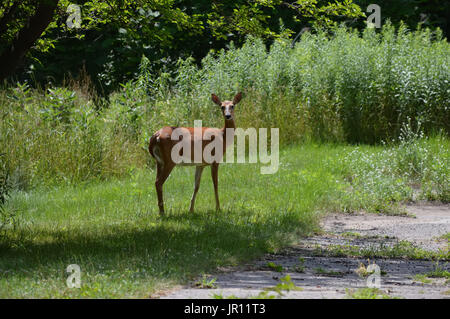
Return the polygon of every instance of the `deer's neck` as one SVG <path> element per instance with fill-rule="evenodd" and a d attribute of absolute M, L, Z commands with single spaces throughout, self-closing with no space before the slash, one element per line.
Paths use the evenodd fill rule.
<path fill-rule="evenodd" d="M 225 125 L 223 129 L 224 132 L 227 128 L 231 128 L 235 129 L 236 128 L 235 125 L 234 119 L 229 119 L 231 120 L 225 120 Z"/>
<path fill-rule="evenodd" d="M 232 120 L 225 120 L 225 125 L 223 129 L 222 129 L 224 140 L 224 149 L 232 143 L 234 138 L 234 131 L 236 127 L 235 124 L 234 119 L 230 119 Z M 233 129 L 228 131 L 230 132 L 227 132 L 227 129 Z"/>

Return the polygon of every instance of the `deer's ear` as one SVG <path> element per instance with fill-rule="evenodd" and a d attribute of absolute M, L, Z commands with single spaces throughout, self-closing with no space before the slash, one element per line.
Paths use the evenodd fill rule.
<path fill-rule="evenodd" d="M 242 97 L 242 93 L 240 92 L 236 94 L 233 100 L 233 104 L 235 105 L 239 103 Z"/>
<path fill-rule="evenodd" d="M 214 94 L 212 94 L 211 97 L 213 102 L 218 105 L 220 106 L 221 104 L 221 102 L 218 96 Z"/>

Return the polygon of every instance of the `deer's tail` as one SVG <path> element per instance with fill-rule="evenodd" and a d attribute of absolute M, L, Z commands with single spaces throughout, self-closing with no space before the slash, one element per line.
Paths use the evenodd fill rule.
<path fill-rule="evenodd" d="M 150 138 L 149 147 L 149 152 L 153 158 L 154 157 L 156 160 L 156 157 L 154 153 L 154 148 L 159 142 L 159 138 L 160 134 L 161 133 L 157 132 Z"/>

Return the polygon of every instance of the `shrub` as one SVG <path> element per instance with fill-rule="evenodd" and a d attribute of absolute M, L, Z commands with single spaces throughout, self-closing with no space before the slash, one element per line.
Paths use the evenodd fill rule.
<path fill-rule="evenodd" d="M 307 34 L 292 48 L 289 40 L 277 40 L 268 51 L 261 40 L 250 37 L 240 49 L 231 44 L 228 49 L 216 53 L 212 52 L 203 60 L 201 67 L 195 66 L 191 59 L 180 61 L 178 73 L 172 88 L 173 94 L 169 97 L 172 105 L 185 104 L 196 115 L 195 109 L 204 109 L 211 92 L 224 96 L 230 96 L 239 89 L 248 92 L 247 103 L 252 104 L 252 121 L 240 121 L 240 125 L 254 126 L 254 121 L 264 126 L 293 127 L 321 141 L 340 141 L 372 143 L 398 137 L 402 126 L 409 119 L 415 127 L 420 120 L 426 133 L 441 129 L 450 132 L 450 90 L 448 90 L 450 78 L 450 46 L 442 36 L 441 31 L 419 30 L 410 33 L 403 25 L 397 31 L 388 22 L 380 33 L 368 28 L 361 34 L 343 27 L 335 29 L 334 35 L 330 37 L 326 33 Z M 284 136 L 283 142 L 297 141 L 298 136 L 291 137 Z M 271 106 L 281 95 L 281 102 Z"/>

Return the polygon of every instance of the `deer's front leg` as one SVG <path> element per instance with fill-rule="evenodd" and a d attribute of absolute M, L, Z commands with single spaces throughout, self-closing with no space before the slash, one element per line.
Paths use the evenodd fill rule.
<path fill-rule="evenodd" d="M 217 163 L 213 163 L 211 166 L 211 172 L 214 188 L 216 203 L 216 210 L 218 211 L 220 210 L 220 206 L 218 192 L 218 170 L 219 164 Z"/>
<path fill-rule="evenodd" d="M 190 207 L 189 211 L 192 212 L 194 211 L 194 207 L 195 201 L 196 196 L 199 189 L 201 177 L 204 167 L 205 166 L 197 166 L 196 169 L 195 175 L 195 179 L 194 192 L 191 199 Z"/>

